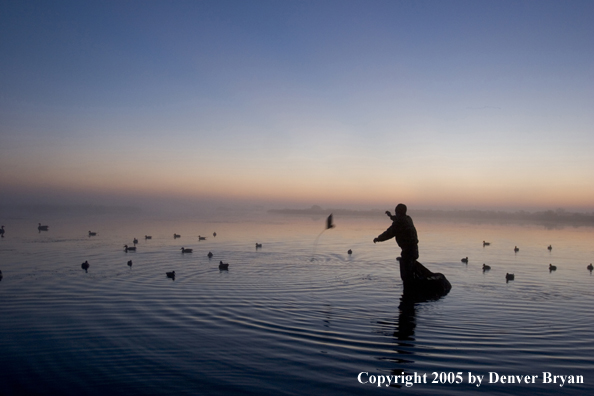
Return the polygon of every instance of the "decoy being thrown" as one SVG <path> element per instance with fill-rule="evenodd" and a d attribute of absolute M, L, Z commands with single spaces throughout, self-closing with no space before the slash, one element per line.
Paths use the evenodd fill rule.
<path fill-rule="evenodd" d="M 192 253 L 193 251 L 193 249 L 187 249 L 183 247 L 181 247 L 182 254 L 183 253 Z"/>
<path fill-rule="evenodd" d="M 81 264 L 81 268 L 85 270 L 85 272 L 89 272 L 87 271 L 90 266 L 88 262 L 89 261 L 85 261 L 85 262 Z"/>
<path fill-rule="evenodd" d="M 139 239 L 135 238 L 134 237 L 133 242 L 134 245 L 138 244 L 138 240 Z"/>
<path fill-rule="evenodd" d="M 217 235 L 217 233 L 215 232 L 213 232 L 213 237 L 216 237 Z"/>
<path fill-rule="evenodd" d="M 48 231 L 49 226 L 47 225 L 43 225 L 40 223 L 38 223 L 38 230 L 41 231 Z"/>
<path fill-rule="evenodd" d="M 126 252 L 131 251 L 136 251 L 136 246 L 132 247 L 128 247 L 128 245 L 124 245 L 124 249 Z"/>
<path fill-rule="evenodd" d="M 219 269 L 222 270 L 228 270 L 229 264 L 227 263 L 223 263 L 221 260 L 219 264 Z"/>
<path fill-rule="evenodd" d="M 462 262 L 466 264 L 468 264 L 468 257 L 464 257 L 466 258 L 462 258 L 461 261 Z"/>

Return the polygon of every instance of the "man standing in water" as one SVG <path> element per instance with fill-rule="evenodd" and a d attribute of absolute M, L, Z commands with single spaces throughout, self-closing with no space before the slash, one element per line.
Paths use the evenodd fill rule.
<path fill-rule="evenodd" d="M 415 262 L 419 258 L 417 233 L 412 220 L 410 216 L 406 215 L 407 209 L 406 205 L 399 203 L 395 209 L 395 216 L 392 216 L 388 210 L 386 213 L 393 221 L 392 225 L 384 232 L 373 240 L 374 243 L 381 242 L 394 238 L 401 249 L 400 268 L 401 278 L 405 284 L 409 283 L 414 280 L 414 275 L 413 270 Z"/>

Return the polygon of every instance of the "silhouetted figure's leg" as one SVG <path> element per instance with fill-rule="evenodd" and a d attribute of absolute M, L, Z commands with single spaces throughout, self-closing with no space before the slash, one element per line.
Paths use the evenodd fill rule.
<path fill-rule="evenodd" d="M 404 283 L 409 283 L 414 280 L 413 271 L 414 265 L 416 261 L 419 257 L 418 251 L 418 247 L 416 246 L 409 247 L 402 249 L 400 263 L 400 270 L 401 278 Z"/>

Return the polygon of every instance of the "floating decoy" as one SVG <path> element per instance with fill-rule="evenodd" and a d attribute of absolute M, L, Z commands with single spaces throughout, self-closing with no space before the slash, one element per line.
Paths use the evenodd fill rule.
<path fill-rule="evenodd" d="M 98 234 L 95 232 L 89 231 L 88 233 L 89 237 L 91 236 L 95 236 Z"/>
<path fill-rule="evenodd" d="M 223 263 L 221 260 L 219 264 L 219 269 L 222 270 L 228 270 L 229 264 L 227 263 Z"/>
<path fill-rule="evenodd" d="M 132 260 L 129 260 L 127 263 L 127 264 L 131 269 L 131 267 L 133 264 Z"/>
<path fill-rule="evenodd" d="M 199 235 L 198 237 L 199 241 L 202 240 L 206 240 L 206 237 L 203 237 Z"/>
<path fill-rule="evenodd" d="M 514 252 L 518 252 L 519 250 L 520 249 L 516 246 L 515 245 Z"/>
<path fill-rule="evenodd" d="M 192 253 L 193 251 L 193 249 L 187 249 L 183 247 L 181 247 L 182 254 L 183 253 Z"/>
<path fill-rule="evenodd" d="M 0 236 L 3 237 L 4 237 L 5 230 L 4 229 L 4 225 L 2 225 L 0 229 Z"/>
<path fill-rule="evenodd" d="M 124 245 L 125 250 L 126 252 L 130 250 L 131 251 L 136 251 L 136 246 L 132 247 L 128 247 L 128 245 Z"/>
<path fill-rule="evenodd" d="M 550 251 L 552 250 L 552 245 L 550 245 L 546 248 Z"/>
<path fill-rule="evenodd" d="M 41 223 L 38 223 L 38 230 L 41 231 L 48 231 L 49 226 L 47 225 L 41 225 Z"/>
<path fill-rule="evenodd" d="M 178 234 L 176 234 L 174 233 L 174 239 L 179 238 L 182 236 Z"/>
<path fill-rule="evenodd" d="M 209 259 L 213 257 L 213 253 L 211 252 L 210 252 L 206 255 L 210 258 Z"/>
<path fill-rule="evenodd" d="M 489 265 L 483 264 L 483 268 L 482 266 L 483 271 L 487 271 L 491 269 L 491 267 Z"/>
<path fill-rule="evenodd" d="M 483 241 L 483 248 L 485 246 L 489 246 L 490 244 L 490 242 Z"/>
<path fill-rule="evenodd" d="M 587 267 L 587 268 L 591 273 L 594 269 L 594 267 L 591 262 Z"/>
<path fill-rule="evenodd" d="M 145 240 L 150 239 L 152 239 L 152 236 L 145 235 Z"/>
<path fill-rule="evenodd" d="M 468 262 L 468 257 L 464 258 L 462 258 L 461 261 L 462 262 L 467 264 Z"/>
<path fill-rule="evenodd" d="M 138 244 L 138 239 L 136 238 L 133 239 L 133 244 Z"/>
<path fill-rule="evenodd" d="M 549 270 L 550 272 L 558 270 L 557 269 L 557 267 L 551 264 L 549 266 Z"/>
<path fill-rule="evenodd" d="M 172 272 L 166 272 L 167 279 L 168 278 L 174 279 L 175 277 L 175 271 L 170 271 Z"/>
<path fill-rule="evenodd" d="M 352 254 L 352 250 L 350 248 L 347 253 L 349 254 L 347 255 L 351 255 Z"/>
<path fill-rule="evenodd" d="M 85 272 L 89 272 L 87 271 L 90 266 L 88 262 L 89 261 L 85 261 L 85 262 L 81 264 L 81 268 L 85 270 Z"/>
<path fill-rule="evenodd" d="M 213 237 L 216 237 L 217 235 L 217 233 L 215 232 L 213 232 Z"/>
<path fill-rule="evenodd" d="M 514 280 L 515 278 L 514 274 L 512 274 L 506 273 L 506 281 Z"/>
<path fill-rule="evenodd" d="M 261 248 L 262 248 L 262 244 L 258 243 L 255 244 L 256 249 Z"/>

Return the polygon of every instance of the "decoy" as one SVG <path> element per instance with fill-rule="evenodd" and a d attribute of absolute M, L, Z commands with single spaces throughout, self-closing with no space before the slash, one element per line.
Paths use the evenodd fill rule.
<path fill-rule="evenodd" d="M 132 260 L 129 260 L 127 263 L 127 264 L 131 269 L 131 267 L 133 264 Z"/>
<path fill-rule="evenodd" d="M 258 243 L 255 244 L 256 249 L 261 248 L 262 248 L 262 244 Z"/>
<path fill-rule="evenodd" d="M 125 250 L 126 252 L 130 250 L 131 251 L 136 251 L 136 246 L 132 247 L 128 247 L 128 245 L 124 245 Z"/>
<path fill-rule="evenodd" d="M 490 242 L 483 241 L 483 248 L 485 246 L 489 246 L 490 244 Z"/>
<path fill-rule="evenodd" d="M 176 234 L 174 233 L 174 239 L 179 238 L 182 236 L 178 234 Z"/>
<path fill-rule="evenodd" d="M 551 264 L 549 266 L 549 270 L 550 272 L 558 270 L 557 269 L 557 267 Z"/>
<path fill-rule="evenodd" d="M 591 273 L 594 269 L 594 267 L 591 262 L 587 267 L 587 268 Z"/>
<path fill-rule="evenodd" d="M 133 239 L 133 244 L 138 244 L 138 239 L 136 238 Z"/>
<path fill-rule="evenodd" d="M 0 229 L 0 236 L 3 237 L 4 237 L 5 230 L 4 229 L 4 225 L 2 225 Z"/>
<path fill-rule="evenodd" d="M 483 264 L 483 271 L 487 271 L 491 269 L 491 267 L 489 265 Z"/>
<path fill-rule="evenodd" d="M 49 226 L 47 225 L 41 225 L 41 223 L 38 223 L 38 230 L 41 231 L 48 231 Z"/>
<path fill-rule="evenodd" d="M 169 278 L 174 279 L 175 277 L 175 271 L 170 271 L 172 272 L 166 272 L 166 276 Z"/>
<path fill-rule="evenodd" d="M 216 237 L 217 235 L 217 233 L 215 232 L 213 232 L 213 237 Z"/>
<path fill-rule="evenodd" d="M 145 235 L 145 240 L 150 239 L 152 239 L 152 236 Z"/>
<path fill-rule="evenodd" d="M 193 249 L 187 249 L 183 247 L 181 247 L 182 254 L 183 253 L 192 253 L 193 251 Z"/>
<path fill-rule="evenodd" d="M 506 273 L 506 281 L 514 280 L 515 278 L 514 274 L 512 274 Z"/>
<path fill-rule="evenodd" d="M 223 263 L 221 260 L 219 264 L 219 269 L 222 270 L 228 270 L 229 264 L 227 263 Z"/>
<path fill-rule="evenodd" d="M 462 258 L 461 261 L 462 262 L 467 264 L 468 262 L 468 257 L 464 258 Z"/>
<path fill-rule="evenodd" d="M 552 245 L 550 245 L 546 248 L 550 251 L 552 250 Z"/>
<path fill-rule="evenodd" d="M 85 262 L 81 264 L 81 268 L 85 270 L 85 272 L 89 272 L 87 271 L 90 266 L 88 262 L 89 261 L 85 261 Z"/>
<path fill-rule="evenodd" d="M 0 270 L 0 281 L 3 277 L 2 273 Z"/>
<path fill-rule="evenodd" d="M 350 248 L 347 253 L 349 254 L 347 255 L 351 255 L 352 254 L 352 250 Z"/>
<path fill-rule="evenodd" d="M 519 250 L 520 249 L 516 246 L 515 245 L 514 252 L 518 252 Z"/>
<path fill-rule="evenodd" d="M 210 258 L 209 259 L 213 257 L 213 253 L 211 252 L 210 252 L 206 255 Z"/>
<path fill-rule="evenodd" d="M 199 241 L 202 240 L 206 240 L 206 237 L 203 237 L 199 235 L 198 237 Z"/>
<path fill-rule="evenodd" d="M 89 237 L 91 236 L 95 236 L 98 234 L 95 232 L 89 231 L 88 233 Z"/>
<path fill-rule="evenodd" d="M 330 229 L 335 227 L 335 225 L 333 223 L 333 214 L 330 214 L 327 219 L 326 225 L 326 229 Z"/>

